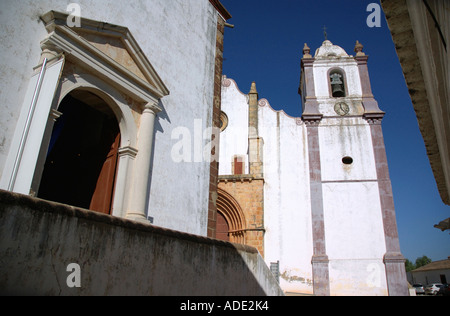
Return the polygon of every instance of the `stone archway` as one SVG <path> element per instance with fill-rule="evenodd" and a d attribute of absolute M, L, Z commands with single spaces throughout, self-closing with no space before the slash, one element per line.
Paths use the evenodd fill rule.
<path fill-rule="evenodd" d="M 59 106 L 58 110 L 62 115 L 54 125 L 39 187 L 38 197 L 48 200 L 76 206 L 111 215 L 112 209 L 121 136 L 117 120 L 112 110 L 105 101 L 95 94 L 86 90 L 78 89 L 73 91 L 64 98 Z"/>
<path fill-rule="evenodd" d="M 246 222 L 244 214 L 241 207 L 234 197 L 222 189 L 218 188 L 218 192 L 217 207 L 217 211 L 226 221 L 228 228 L 228 241 L 241 244 L 245 244 Z"/>

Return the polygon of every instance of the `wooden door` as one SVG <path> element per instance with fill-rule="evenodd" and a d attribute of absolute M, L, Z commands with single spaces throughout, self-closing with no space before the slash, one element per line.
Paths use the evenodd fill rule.
<path fill-rule="evenodd" d="M 227 221 L 223 214 L 221 212 L 217 212 L 217 216 L 216 233 L 216 239 L 226 241 L 230 241 L 229 234 L 229 226 Z"/>
<path fill-rule="evenodd" d="M 118 159 L 118 152 L 120 145 L 120 141 L 121 137 L 120 132 L 111 146 L 111 147 L 101 170 L 92 199 L 90 205 L 89 209 L 98 212 L 106 214 L 111 214 L 112 210 L 112 206 L 114 194 L 116 173 L 117 169 Z"/>

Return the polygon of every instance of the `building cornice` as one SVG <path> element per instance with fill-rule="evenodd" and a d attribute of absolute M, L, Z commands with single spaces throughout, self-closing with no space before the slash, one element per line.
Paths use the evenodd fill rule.
<path fill-rule="evenodd" d="M 445 81 L 437 76 L 434 65 L 443 64 L 445 61 L 433 60 L 433 54 L 430 50 L 430 34 L 428 29 L 426 8 L 421 1 L 410 1 L 404 0 L 392 1 L 382 0 L 381 3 L 385 12 L 387 20 L 396 48 L 409 92 L 418 121 L 420 130 L 425 143 L 428 156 L 437 184 L 439 192 L 444 203 L 450 204 L 450 175 L 448 167 L 450 158 L 448 154 L 448 147 L 445 143 L 449 136 L 445 134 L 445 118 L 437 113 L 447 105 L 439 100 L 438 83 Z"/>
<path fill-rule="evenodd" d="M 223 18 L 225 21 L 231 19 L 232 17 L 230 13 L 228 11 L 219 0 L 209 0 L 210 2 L 218 12 Z"/>
<path fill-rule="evenodd" d="M 246 174 L 248 175 L 220 175 L 219 178 L 219 182 L 225 182 L 223 183 L 234 182 L 245 182 L 260 181 L 264 181 L 264 177 L 263 177 L 259 175 L 250 175 Z"/>

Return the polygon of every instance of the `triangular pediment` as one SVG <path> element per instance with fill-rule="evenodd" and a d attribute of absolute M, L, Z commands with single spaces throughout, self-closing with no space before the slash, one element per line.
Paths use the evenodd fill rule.
<path fill-rule="evenodd" d="M 99 64 L 98 70 L 112 72 L 123 80 L 128 80 L 134 84 L 148 90 L 159 99 L 169 94 L 169 91 L 133 37 L 128 28 L 88 19 L 81 18 L 78 25 L 70 27 L 66 23 L 70 19 L 68 14 L 51 11 L 41 17 L 45 24 L 47 30 L 51 35 L 44 41 L 57 46 L 68 53 L 69 58 L 72 56 L 80 61 L 84 60 L 93 62 Z"/>
<path fill-rule="evenodd" d="M 145 76 L 143 72 L 136 62 L 136 56 L 133 57 L 131 52 L 126 48 L 122 38 L 114 37 L 107 34 L 98 33 L 90 32 L 80 29 L 75 29 L 74 31 L 87 41 L 106 55 L 115 61 L 119 64 L 126 68 L 137 76 L 151 84 L 154 84 L 149 76 Z"/>

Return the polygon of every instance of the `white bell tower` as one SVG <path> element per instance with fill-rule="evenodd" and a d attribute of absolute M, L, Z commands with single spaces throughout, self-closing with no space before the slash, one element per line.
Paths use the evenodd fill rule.
<path fill-rule="evenodd" d="M 301 84 L 299 89 L 303 102 L 303 120 L 307 127 L 308 150 L 309 154 L 311 207 L 313 232 L 313 253 L 312 262 L 315 295 L 356 294 L 351 290 L 358 288 L 362 295 L 408 295 L 408 291 L 403 257 L 400 250 L 392 191 L 381 125 L 385 113 L 380 110 L 371 89 L 367 65 L 368 57 L 362 52 L 363 46 L 357 41 L 355 48 L 356 56 L 350 56 L 340 47 L 332 44 L 329 40 L 325 40 L 313 57 L 310 53 L 310 49 L 306 44 L 303 52 Z"/>

